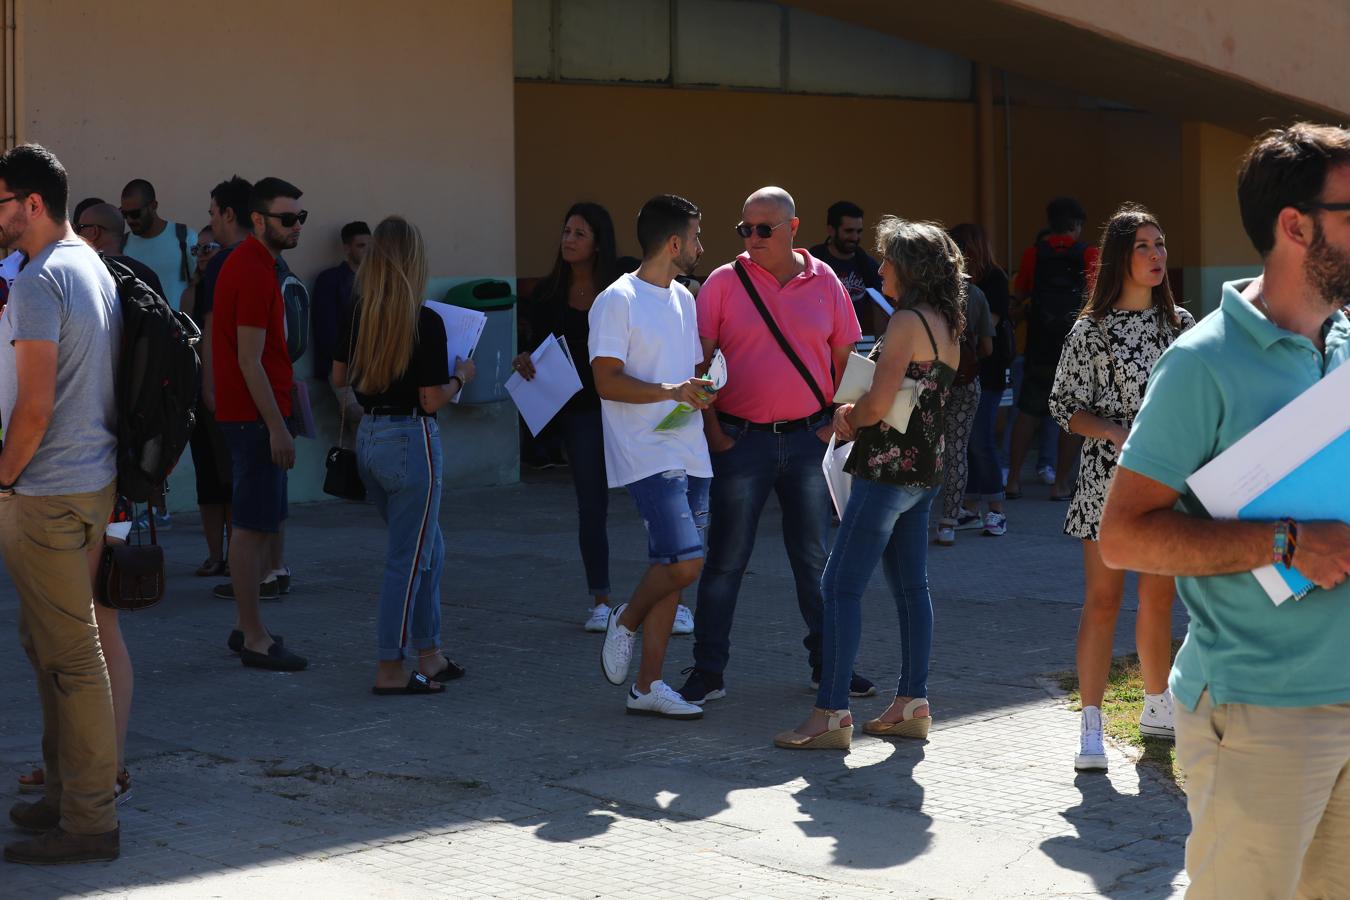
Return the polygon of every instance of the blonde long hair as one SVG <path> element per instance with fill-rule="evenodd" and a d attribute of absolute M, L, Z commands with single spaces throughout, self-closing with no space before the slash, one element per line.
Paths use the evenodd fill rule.
<path fill-rule="evenodd" d="M 388 216 L 375 228 L 367 253 L 355 277 L 355 291 L 360 325 L 352 355 L 353 386 L 364 394 L 378 394 L 387 389 L 409 367 L 416 344 L 419 311 L 423 303 L 429 273 L 424 242 L 419 229 L 400 216 Z"/>

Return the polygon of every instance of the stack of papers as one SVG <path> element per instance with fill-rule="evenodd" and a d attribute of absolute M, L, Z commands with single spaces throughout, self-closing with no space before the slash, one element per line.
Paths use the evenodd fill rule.
<path fill-rule="evenodd" d="M 676 430 L 684 426 L 696 413 L 695 409 L 683 403 L 678 403 L 657 425 L 654 430 L 660 432 Z M 707 372 L 703 377 L 711 383 L 710 393 L 715 393 L 724 387 L 727 382 L 728 371 L 725 358 L 720 349 L 716 349 Z"/>
<path fill-rule="evenodd" d="M 580 391 L 582 387 L 576 368 L 565 340 L 550 334 L 531 355 L 536 377 L 528 381 L 518 372 L 513 372 L 505 382 L 505 387 L 533 435 L 537 435 L 557 414 L 571 397 Z"/>
<path fill-rule="evenodd" d="M 485 313 L 432 300 L 426 300 L 426 306 L 440 316 L 443 321 L 447 337 L 447 347 L 448 361 L 453 375 L 456 361 L 470 358 L 486 326 L 487 318 Z M 451 401 L 457 403 L 463 387 Z"/>
<path fill-rule="evenodd" d="M 1213 518 L 1270 521 L 1287 517 L 1299 521 L 1331 520 L 1350 523 L 1350 410 L 1350 365 L 1343 364 L 1187 479 L 1188 485 Z M 1252 572 L 1275 605 L 1305 596 L 1316 586 L 1295 569 L 1270 564 Z"/>

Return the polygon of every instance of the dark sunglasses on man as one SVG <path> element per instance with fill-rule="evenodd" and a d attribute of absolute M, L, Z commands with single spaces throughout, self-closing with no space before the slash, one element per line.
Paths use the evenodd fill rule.
<path fill-rule="evenodd" d="M 293 227 L 298 223 L 302 225 L 306 222 L 308 215 L 308 210 L 303 210 L 298 213 L 284 212 L 286 213 L 277 213 L 261 212 L 265 217 L 277 219 L 284 229 Z"/>
<path fill-rule="evenodd" d="M 142 207 L 131 209 L 124 209 L 120 210 L 124 218 L 128 220 L 138 220 L 143 213 L 148 207 L 143 205 Z"/>
<path fill-rule="evenodd" d="M 735 226 L 735 230 L 742 239 L 749 239 L 753 233 L 762 239 L 766 239 L 770 237 L 774 230 L 787 224 L 791 220 L 786 220 L 770 227 L 767 223 L 759 223 L 754 225 L 750 225 L 742 222 Z"/>

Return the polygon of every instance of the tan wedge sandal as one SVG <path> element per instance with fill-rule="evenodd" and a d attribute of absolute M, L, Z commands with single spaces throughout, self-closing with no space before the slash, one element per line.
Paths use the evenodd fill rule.
<path fill-rule="evenodd" d="M 846 750 L 850 747 L 853 730 L 850 710 L 823 710 L 828 715 L 827 730 L 816 736 L 808 736 L 792 731 L 782 732 L 774 738 L 774 746 L 786 749 L 841 749 Z M 843 724 L 847 718 L 849 724 Z"/>
<path fill-rule="evenodd" d="M 864 723 L 863 729 L 866 733 L 879 736 L 912 738 L 922 740 L 927 738 L 932 722 L 931 716 L 915 717 L 915 711 L 928 705 L 927 698 L 912 698 L 903 708 L 901 721 L 892 723 L 886 722 L 879 718 Z"/>

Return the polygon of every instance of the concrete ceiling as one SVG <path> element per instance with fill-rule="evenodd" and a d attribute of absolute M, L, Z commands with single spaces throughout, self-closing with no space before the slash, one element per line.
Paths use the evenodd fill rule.
<path fill-rule="evenodd" d="M 1250 135 L 1296 118 L 1338 121 L 1344 116 L 1321 106 L 1284 95 L 1227 73 L 1055 18 L 1037 10 L 999 0 L 781 0 L 787 5 L 934 47 L 1014 73 L 1184 121 L 1206 121 Z"/>

